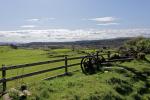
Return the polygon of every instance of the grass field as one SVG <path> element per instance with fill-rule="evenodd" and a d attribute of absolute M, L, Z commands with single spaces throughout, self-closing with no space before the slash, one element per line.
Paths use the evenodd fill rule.
<path fill-rule="evenodd" d="M 28 78 L 17 80 L 13 82 L 9 82 L 9 88 L 14 87 L 18 88 L 22 83 L 26 83 L 28 85 L 28 89 L 31 91 L 32 95 L 27 98 L 30 100 L 150 100 L 150 76 L 147 74 L 145 79 L 143 79 L 136 74 L 130 71 L 115 69 L 114 69 L 107 71 L 102 71 L 92 75 L 85 75 L 80 71 L 74 72 L 71 76 L 67 76 L 51 80 L 43 81 L 39 81 L 43 78 L 55 75 L 62 73 L 64 73 L 64 68 L 63 70 L 52 72 L 54 73 L 47 73 L 35 76 Z M 30 63 L 34 62 L 50 60 L 62 58 L 62 55 L 67 55 L 70 57 L 80 56 L 83 55 L 75 51 L 71 51 L 70 49 L 63 49 L 45 50 L 35 49 L 37 50 L 29 49 L 19 49 L 15 50 L 8 47 L 0 47 L 0 64 L 6 64 L 7 66 L 19 64 Z M 142 60 L 134 60 L 130 62 L 119 63 L 115 63 L 118 64 L 113 66 L 117 68 L 117 65 L 126 67 L 134 69 L 134 71 L 143 73 L 148 72 L 150 71 L 150 55 L 146 55 L 147 60 L 146 61 Z M 16 70 L 14 70 L 8 71 L 8 76 L 6 77 L 11 77 L 17 75 L 19 75 L 31 72 L 45 69 L 64 65 L 64 62 L 59 62 L 61 63 L 48 64 L 32 67 Z M 77 67 L 69 68 L 69 71 L 74 71 L 72 70 L 80 69 L 80 66 L 75 66 Z M 75 61 L 70 61 L 69 64 L 78 62 L 81 60 L 73 60 Z M 87 50 L 85 51 L 91 52 L 94 50 Z M 10 94 L 15 97 L 14 94 Z M 17 97 L 16 99 L 13 100 L 17 100 Z"/>
<path fill-rule="evenodd" d="M 114 69 L 115 70 L 104 71 L 91 75 L 85 75 L 80 72 L 81 71 L 73 73 L 73 75 L 46 81 L 36 84 L 37 83 L 33 84 L 28 88 L 33 92 L 33 95 L 27 99 L 36 100 L 85 100 L 150 100 L 150 77 L 148 74 L 145 79 L 140 78 L 136 74 L 129 71 L 124 70 Z M 127 67 L 132 68 L 136 71 L 141 72 L 150 71 L 150 63 L 146 61 L 140 61 L 134 60 L 134 61 L 122 63 L 117 65 L 121 65 Z M 147 56 L 147 59 L 150 59 L 149 56 Z M 116 67 L 118 66 L 113 66 Z"/>
<path fill-rule="evenodd" d="M 0 49 L 0 65 L 5 64 L 7 66 L 22 64 L 31 63 L 42 61 L 52 60 L 56 59 L 60 59 L 64 58 L 64 55 L 68 55 L 68 57 L 74 57 L 84 55 L 81 53 L 79 53 L 70 49 L 51 49 L 47 50 L 35 49 L 13 49 L 7 46 L 1 46 Z M 34 66 L 26 68 L 16 69 L 7 71 L 7 78 L 10 77 L 18 75 L 26 74 L 31 72 L 38 71 L 51 68 L 62 66 L 64 65 L 64 62 L 59 62 L 57 63 L 46 64 L 42 65 Z M 27 78 L 15 80 L 16 81 L 9 82 L 8 87 L 16 86 L 20 86 L 23 83 L 31 83 L 35 80 L 32 79 L 35 79 L 37 81 L 41 81 L 41 79 L 52 76 L 59 74 L 64 73 L 64 69 L 56 71 L 53 72 L 47 73 L 42 74 Z M 68 61 L 68 64 L 71 64 L 76 63 L 81 61 L 79 60 L 74 60 L 72 61 Z M 79 68 L 79 66 L 76 67 L 70 70 L 75 70 Z M 90 52 L 93 50 L 87 50 Z M 1 71 L 0 73 L 0 77 L 2 77 L 1 75 Z"/>

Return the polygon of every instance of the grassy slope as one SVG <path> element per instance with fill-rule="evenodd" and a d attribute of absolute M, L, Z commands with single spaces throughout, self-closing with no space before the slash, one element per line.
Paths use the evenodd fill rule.
<path fill-rule="evenodd" d="M 11 49 L 10 47 L 6 46 L 1 46 L 0 49 L 0 68 L 2 64 L 6 64 L 4 65 L 8 66 L 20 64 L 30 63 L 34 62 L 45 61 L 49 60 L 65 58 L 61 56 L 63 55 L 69 55 L 69 57 L 81 56 L 83 54 L 79 54 L 75 51 L 71 51 L 70 49 L 55 49 L 49 50 L 31 49 Z M 20 75 L 32 72 L 46 69 L 56 67 L 65 65 L 64 64 L 64 62 L 58 62 L 60 63 L 55 63 L 47 64 L 31 67 L 18 69 L 7 71 L 7 77 L 11 77 L 13 76 Z M 17 86 L 22 83 L 32 83 L 34 78 L 36 81 L 40 81 L 42 79 L 46 77 L 53 76 L 62 73 L 64 73 L 64 69 L 56 71 L 50 73 L 46 73 L 42 74 L 27 78 L 21 79 L 11 82 L 8 83 L 10 84 L 8 85 Z M 75 61 L 70 61 L 68 62 L 69 64 L 78 62 L 81 60 L 73 60 Z M 1 71 L 0 73 L 0 78 L 1 76 Z"/>
<path fill-rule="evenodd" d="M 146 100 L 150 99 L 150 94 L 149 87 L 147 87 L 147 82 L 149 85 L 150 81 L 150 76 L 147 76 L 147 78 L 148 82 L 144 81 L 140 79 L 135 79 L 134 76 L 136 75 L 130 72 L 126 72 L 117 70 L 110 71 L 106 73 L 101 72 L 97 74 L 93 75 L 90 75 L 86 76 L 80 72 L 76 72 L 73 76 L 68 76 L 48 81 L 46 81 L 38 83 L 39 79 L 46 77 L 63 72 L 65 71 L 63 70 L 59 71 L 57 71 L 53 73 L 47 73 L 33 77 L 29 78 L 25 78 L 24 80 L 15 80 L 17 81 L 11 83 L 11 86 L 19 86 L 22 82 L 29 83 L 31 82 L 33 84 L 29 84 L 29 91 L 30 89 L 33 95 L 32 96 L 28 98 L 33 100 L 37 99 L 44 100 L 64 100 L 72 99 L 79 100 L 77 99 L 93 100 L 97 100 L 102 99 L 106 100 L 115 99 L 113 100 L 120 99 L 126 99 L 128 100 L 137 99 L 141 98 Z M 80 55 L 75 52 L 73 52 L 68 49 L 61 49 L 45 51 L 41 50 L 26 50 L 22 49 L 14 50 L 8 47 L 0 47 L 0 64 L 13 65 L 32 62 L 42 61 L 56 59 L 59 59 L 52 56 L 67 54 L 71 56 L 76 56 Z M 60 63 L 43 65 L 34 67 L 17 70 L 10 71 L 8 77 L 16 75 L 19 75 L 23 73 L 27 73 L 43 69 L 64 65 L 64 61 Z M 136 70 L 141 72 L 150 70 L 150 63 L 145 61 L 134 61 L 130 62 L 126 62 L 121 64 L 121 65 L 132 68 Z M 150 62 L 150 56 L 147 56 L 147 58 Z M 78 61 L 72 61 L 71 63 L 80 62 Z M 80 65 L 75 68 L 80 69 Z M 71 70 L 73 69 L 68 69 Z"/>
<path fill-rule="evenodd" d="M 30 91 L 33 93 L 31 97 L 28 97 L 28 99 L 37 100 L 149 100 L 150 98 L 150 76 L 147 76 L 146 79 L 137 78 L 135 77 L 139 77 L 137 75 L 129 71 L 117 70 L 110 70 L 112 71 L 107 71 L 96 73 L 98 74 L 90 75 L 85 75 L 80 72 L 75 72 L 72 76 L 68 76 L 51 80 L 46 81 L 39 83 L 33 83 L 33 84 L 29 86 Z M 137 61 L 135 60 L 131 62 L 126 62 L 118 65 L 122 65 L 131 68 L 135 69 L 137 71 L 142 72 L 146 71 L 150 71 L 150 63 L 146 61 Z M 147 59 L 150 59 L 150 56 L 147 56 Z"/>

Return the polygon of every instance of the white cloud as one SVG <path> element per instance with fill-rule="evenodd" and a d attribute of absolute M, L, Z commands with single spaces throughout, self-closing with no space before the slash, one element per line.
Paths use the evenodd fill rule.
<path fill-rule="evenodd" d="M 135 28 L 133 29 L 118 29 L 94 30 L 86 30 L 78 29 L 74 30 L 64 29 L 55 29 L 37 30 L 25 30 L 7 31 L 0 31 L 0 42 L 57 42 L 72 41 L 89 40 L 94 40 L 107 39 L 123 37 L 132 37 L 141 36 L 150 37 L 150 28 Z"/>
<path fill-rule="evenodd" d="M 37 26 L 33 25 L 24 25 L 19 27 L 23 28 L 35 28 Z"/>
<path fill-rule="evenodd" d="M 45 18 L 45 19 L 49 20 L 53 20 L 57 19 L 52 17 L 50 18 Z"/>
<path fill-rule="evenodd" d="M 52 17 L 50 18 L 35 18 L 27 19 L 26 21 L 32 22 L 45 21 L 51 20 L 55 20 L 56 19 Z"/>
<path fill-rule="evenodd" d="M 117 18 L 113 17 L 101 17 L 97 18 L 90 19 L 88 20 L 93 20 L 94 21 L 106 23 L 107 22 L 113 22 L 117 20 Z"/>
<path fill-rule="evenodd" d="M 118 21 L 117 23 L 118 19 L 119 18 L 111 17 L 100 17 L 96 18 L 88 19 L 88 20 L 94 21 L 98 23 L 97 25 L 105 26 L 114 25 L 119 25 Z"/>
<path fill-rule="evenodd" d="M 32 18 L 34 19 L 27 19 L 27 21 L 36 22 L 41 20 L 37 18 Z"/>
<path fill-rule="evenodd" d="M 99 25 L 104 26 L 115 25 L 119 25 L 119 23 L 99 23 L 101 24 L 96 24 Z"/>

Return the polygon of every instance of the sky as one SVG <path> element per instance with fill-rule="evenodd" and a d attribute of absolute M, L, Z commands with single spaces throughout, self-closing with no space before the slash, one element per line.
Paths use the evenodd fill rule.
<path fill-rule="evenodd" d="M 150 15 L 149 11 L 150 9 L 150 0 L 0 0 L 0 42 L 61 42 L 68 41 L 91 40 L 105 39 L 123 37 L 128 37 L 141 36 L 150 37 L 150 19 L 149 21 Z"/>

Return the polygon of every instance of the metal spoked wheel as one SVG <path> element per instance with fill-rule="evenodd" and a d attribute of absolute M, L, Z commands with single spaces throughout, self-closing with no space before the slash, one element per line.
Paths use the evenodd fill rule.
<path fill-rule="evenodd" d="M 91 74 L 95 72 L 96 60 L 97 59 L 93 56 L 85 56 L 81 61 L 81 68 L 83 73 L 86 74 Z"/>

